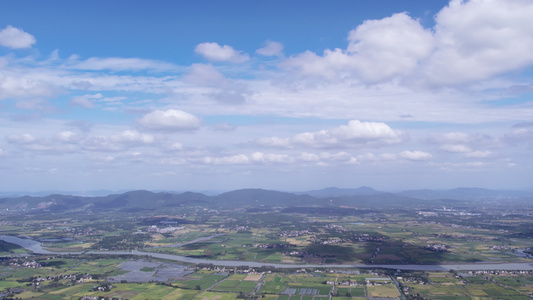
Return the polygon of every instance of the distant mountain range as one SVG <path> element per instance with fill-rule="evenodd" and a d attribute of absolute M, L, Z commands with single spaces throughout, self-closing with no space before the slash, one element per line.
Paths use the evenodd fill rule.
<path fill-rule="evenodd" d="M 307 194 L 312 196 L 321 198 L 328 197 L 352 196 L 359 195 L 372 195 L 383 194 L 384 192 L 377 191 L 371 187 L 364 186 L 357 188 L 344 188 L 330 187 L 319 190 L 313 190 L 302 193 Z"/>
<path fill-rule="evenodd" d="M 207 195 L 202 193 L 188 192 L 177 193 L 163 192 L 154 192 L 142 190 L 99 196 L 81 196 L 58 194 L 43 196 L 0 197 L 0 210 L 11 210 L 60 211 L 93 209 L 100 210 L 118 210 L 131 211 L 167 209 L 173 207 L 200 207 L 212 209 L 230 209 L 241 208 L 245 209 L 295 207 L 346 207 L 370 209 L 375 208 L 393 208 L 422 207 L 429 204 L 434 205 L 445 204 L 452 200 L 472 201 L 487 200 L 533 199 L 533 193 L 516 191 L 494 190 L 475 188 L 460 188 L 448 190 L 414 190 L 397 193 L 380 192 L 368 187 L 363 187 L 352 189 L 330 187 L 320 190 L 315 190 L 298 193 L 293 193 L 259 189 L 244 189 L 227 192 L 216 195 Z"/>

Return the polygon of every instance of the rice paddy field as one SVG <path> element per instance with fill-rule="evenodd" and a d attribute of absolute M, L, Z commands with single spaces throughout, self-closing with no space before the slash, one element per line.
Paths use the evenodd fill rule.
<path fill-rule="evenodd" d="M 530 272 L 502 271 L 473 271 L 461 273 L 445 272 L 425 272 L 417 271 L 396 273 L 390 270 L 310 270 L 266 272 L 251 269 L 239 270 L 235 268 L 225 269 L 217 269 L 192 267 L 164 261 L 123 258 L 51 256 L 31 256 L 23 258 L 2 258 L 0 269 L 0 298 L 37 299 L 80 299 L 85 296 L 112 299 L 171 299 L 216 300 L 224 299 L 319 300 L 398 299 L 471 299 L 482 300 L 497 299 L 522 300 L 529 299 L 533 292 L 533 276 Z"/>

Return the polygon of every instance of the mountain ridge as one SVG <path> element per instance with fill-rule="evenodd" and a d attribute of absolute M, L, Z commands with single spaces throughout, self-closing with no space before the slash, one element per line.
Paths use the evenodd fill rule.
<path fill-rule="evenodd" d="M 533 193 L 503 190 L 493 190 L 478 188 L 459 188 L 448 190 L 411 190 L 398 193 L 381 192 L 369 187 L 362 187 L 353 189 L 331 188 L 295 193 L 261 189 L 242 189 L 225 192 L 217 195 L 207 195 L 195 192 L 172 193 L 168 192 L 154 192 L 146 190 L 135 190 L 117 194 L 93 197 L 70 195 L 54 194 L 41 197 L 29 196 L 0 198 L 0 210 L 16 210 L 58 211 L 87 209 L 116 210 L 129 209 L 146 209 L 153 210 L 168 207 L 199 207 L 217 209 L 255 208 L 264 207 L 311 207 L 342 206 L 366 208 L 379 207 L 402 207 L 406 206 L 419 207 L 424 205 L 431 201 L 457 200 L 466 201 L 477 201 L 481 199 L 493 199 L 497 200 L 514 199 L 533 199 Z"/>

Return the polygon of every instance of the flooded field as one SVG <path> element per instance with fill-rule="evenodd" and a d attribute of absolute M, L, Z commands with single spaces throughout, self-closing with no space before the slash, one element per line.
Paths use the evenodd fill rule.
<path fill-rule="evenodd" d="M 120 265 L 120 269 L 128 273 L 107 278 L 108 281 L 113 282 L 164 282 L 177 279 L 194 272 L 193 270 L 189 270 L 186 266 L 170 263 L 151 262 L 143 260 L 134 260 L 125 262 Z"/>

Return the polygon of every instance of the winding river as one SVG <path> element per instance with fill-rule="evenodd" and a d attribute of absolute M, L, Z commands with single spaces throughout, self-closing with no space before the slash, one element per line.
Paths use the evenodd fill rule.
<path fill-rule="evenodd" d="M 12 236 L 0 236 L 0 240 L 10 243 L 18 245 L 36 254 L 53 254 L 57 255 L 80 254 L 130 255 L 139 256 L 145 256 L 192 264 L 210 264 L 218 266 L 231 267 L 247 266 L 248 267 L 270 267 L 282 269 L 323 268 L 379 268 L 405 270 L 434 271 L 448 271 L 452 270 L 456 271 L 477 270 L 533 270 L 533 263 L 522 262 L 490 263 L 486 262 L 478 263 L 456 264 L 458 263 L 430 265 L 387 265 L 375 264 L 371 265 L 357 264 L 294 264 L 268 263 L 248 261 L 212 260 L 198 258 L 194 258 L 170 254 L 154 253 L 135 250 L 131 251 L 97 251 L 75 252 L 55 252 L 44 249 L 39 242 L 31 239 Z"/>

